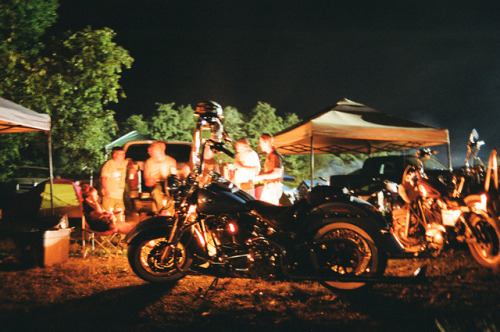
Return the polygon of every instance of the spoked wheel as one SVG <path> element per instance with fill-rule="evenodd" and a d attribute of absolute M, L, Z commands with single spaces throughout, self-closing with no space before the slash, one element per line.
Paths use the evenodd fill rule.
<path fill-rule="evenodd" d="M 192 261 L 191 253 L 180 242 L 175 246 L 168 246 L 166 238 L 160 237 L 146 237 L 135 241 L 128 246 L 128 260 L 134 272 L 141 278 L 149 282 L 156 283 L 166 283 L 173 282 L 185 276 L 191 265 Z"/>
<path fill-rule="evenodd" d="M 469 248 L 473 256 L 480 265 L 497 270 L 500 268 L 500 233 L 497 220 L 489 216 L 473 214 L 469 221 L 479 237 L 468 242 Z"/>
<path fill-rule="evenodd" d="M 328 275 L 337 274 L 340 276 L 378 276 L 384 273 L 387 263 L 387 258 L 385 254 L 380 252 L 374 242 L 371 236 L 358 226 L 346 223 L 333 223 L 324 227 L 316 234 L 315 239 L 320 246 L 316 253 L 317 263 L 319 268 Z M 364 282 L 324 281 L 325 287 L 347 290 L 352 290 L 360 288 L 367 284 Z"/>

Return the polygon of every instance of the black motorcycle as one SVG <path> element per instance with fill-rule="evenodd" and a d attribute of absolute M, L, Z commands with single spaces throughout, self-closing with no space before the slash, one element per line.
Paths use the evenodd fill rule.
<path fill-rule="evenodd" d="M 481 145 L 475 134 L 470 136 L 465 167 L 451 175 L 449 179 L 437 178 L 429 179 L 422 168 L 411 166 L 404 173 L 402 182 L 399 187 L 400 196 L 405 200 L 406 204 L 403 208 L 393 211 L 393 223 L 394 235 L 404 246 L 407 251 L 417 254 L 428 253 L 437 257 L 447 245 L 453 241 L 466 242 L 474 258 L 480 265 L 494 269 L 498 269 L 500 265 L 500 229 L 498 219 L 490 207 L 494 200 L 484 188 L 484 165 L 478 161 L 477 154 Z M 431 154 L 431 150 L 423 149 L 416 153 L 419 158 L 425 158 Z M 476 161 L 476 165 L 468 163 L 471 158 Z"/>
<path fill-rule="evenodd" d="M 182 201 L 174 217 L 155 217 L 141 222 L 127 236 L 129 262 L 134 272 L 144 280 L 154 283 L 166 283 L 173 282 L 192 272 L 218 276 L 240 276 L 284 280 L 312 280 L 322 282 L 325 286 L 341 289 L 356 289 L 373 282 L 403 282 L 414 280 L 416 276 L 396 277 L 383 276 L 389 256 L 400 254 L 404 250 L 390 233 L 388 224 L 382 215 L 369 203 L 337 191 L 330 187 L 320 186 L 313 188 L 304 199 L 291 206 L 277 206 L 255 199 L 216 172 L 204 173 L 204 160 L 198 156 L 198 163 L 186 181 Z M 201 144 L 200 151 L 204 151 L 208 147 L 217 153 L 232 154 L 221 141 L 207 139 Z M 201 117 L 214 116 L 203 113 Z"/>

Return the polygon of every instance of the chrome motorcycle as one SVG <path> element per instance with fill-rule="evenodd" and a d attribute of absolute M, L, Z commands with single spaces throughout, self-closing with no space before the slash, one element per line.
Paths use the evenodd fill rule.
<path fill-rule="evenodd" d="M 484 172 L 484 165 L 480 163 L 469 165 L 469 159 L 479 161 L 477 155 L 482 142 L 477 140 L 477 135 L 471 135 L 468 144 L 468 152 L 465 167 L 459 171 L 451 174 L 449 179 L 430 179 L 426 177 L 423 168 L 409 166 L 404 173 L 402 182 L 399 186 L 399 193 L 406 203 L 404 207 L 393 211 L 393 230 L 396 237 L 403 245 L 407 251 L 415 254 L 428 253 L 436 257 L 452 241 L 466 242 L 475 259 L 480 265 L 497 270 L 500 265 L 500 229 L 498 220 L 491 208 L 491 203 L 497 199 L 491 196 L 488 191 L 481 186 Z M 432 152 L 426 148 L 416 153 L 419 158 L 427 158 Z"/>
<path fill-rule="evenodd" d="M 172 283 L 191 273 L 228 277 L 239 276 L 254 278 L 285 280 L 312 280 L 320 282 L 327 287 L 342 289 L 356 289 L 375 282 L 411 282 L 423 276 L 393 277 L 383 276 L 389 256 L 403 253 L 403 249 L 390 233 L 388 224 L 381 214 L 369 203 L 324 186 L 314 187 L 307 196 L 291 206 L 277 206 L 255 199 L 216 172 L 205 172 L 202 153 L 196 155 L 197 164 L 185 182 L 186 189 L 181 203 L 174 217 L 155 217 L 139 223 L 127 236 L 129 262 L 134 272 L 144 280 L 154 283 Z M 199 145 L 202 152 L 208 148 L 215 153 L 233 154 L 217 136 L 211 136 Z M 214 112 L 200 112 L 200 121 L 208 117 L 215 117 Z M 203 123 L 199 122 L 197 130 L 203 127 Z"/>

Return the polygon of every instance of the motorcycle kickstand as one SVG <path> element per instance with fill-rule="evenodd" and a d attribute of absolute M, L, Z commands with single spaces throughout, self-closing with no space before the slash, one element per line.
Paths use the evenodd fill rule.
<path fill-rule="evenodd" d="M 218 283 L 219 277 L 215 277 L 214 279 L 205 291 L 200 287 L 198 290 L 198 294 L 195 298 L 194 300 L 196 300 L 198 298 L 205 298 L 209 291 L 215 289 Z"/>

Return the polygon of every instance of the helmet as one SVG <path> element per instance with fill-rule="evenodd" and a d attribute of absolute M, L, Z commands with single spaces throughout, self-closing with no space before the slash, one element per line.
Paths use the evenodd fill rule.
<path fill-rule="evenodd" d="M 212 101 L 203 101 L 198 103 L 196 108 L 195 110 L 195 114 L 199 116 L 208 117 L 214 116 L 216 117 L 223 118 L 223 113 L 221 105 L 216 102 Z"/>

